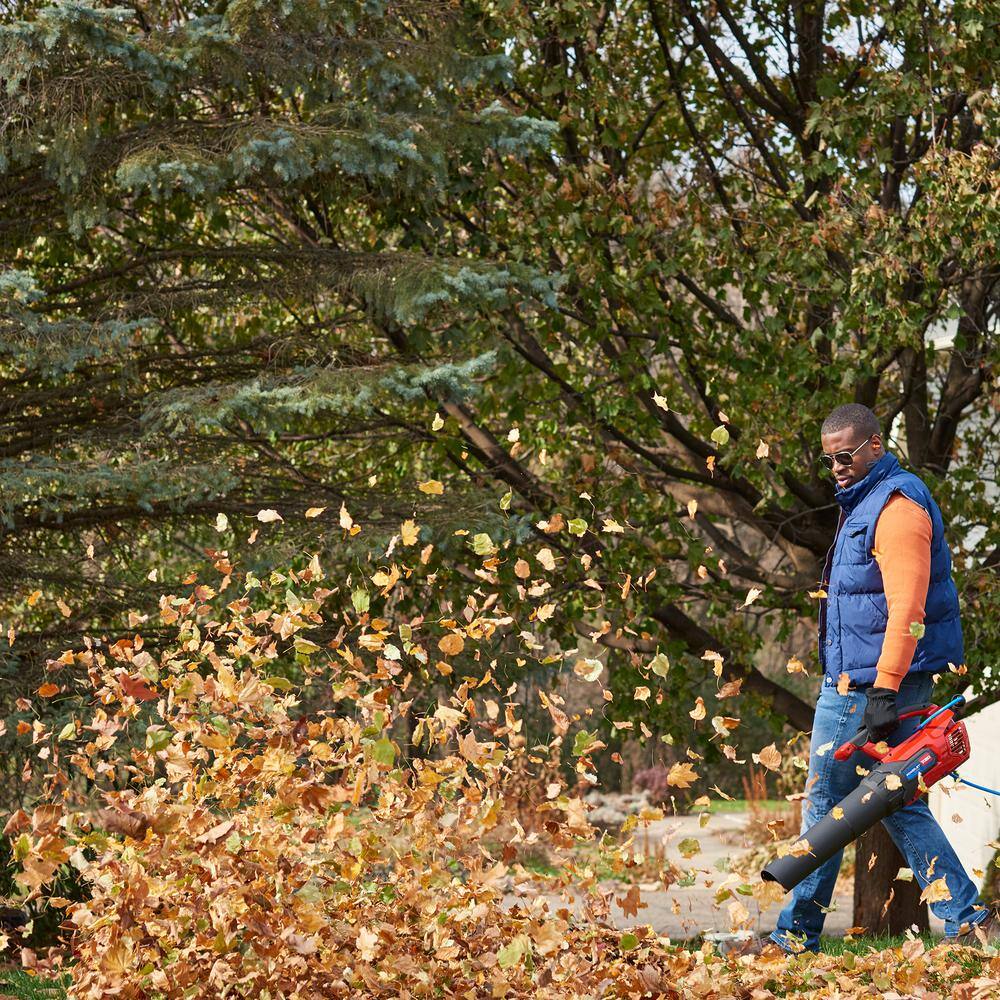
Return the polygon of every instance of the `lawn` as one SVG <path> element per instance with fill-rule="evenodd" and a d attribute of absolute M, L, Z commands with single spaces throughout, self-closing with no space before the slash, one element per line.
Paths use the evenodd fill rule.
<path fill-rule="evenodd" d="M 16 997 L 22 1000 L 61 1000 L 65 997 L 69 982 L 69 975 L 65 974 L 58 980 L 45 979 L 17 968 L 0 969 L 0 997 Z"/>

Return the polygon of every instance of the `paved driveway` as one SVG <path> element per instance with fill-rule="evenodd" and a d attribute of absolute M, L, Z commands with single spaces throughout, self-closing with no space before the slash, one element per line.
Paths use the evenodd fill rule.
<path fill-rule="evenodd" d="M 703 829 L 697 816 L 680 816 L 650 823 L 647 828 L 635 831 L 635 849 L 651 856 L 661 855 L 695 876 L 694 884 L 687 886 L 674 885 L 665 891 L 659 883 L 639 884 L 640 902 L 646 904 L 635 916 L 627 916 L 621 906 L 613 901 L 608 915 L 616 926 L 623 929 L 648 924 L 659 934 L 676 939 L 689 938 L 697 934 L 731 931 L 728 900 L 717 906 L 714 897 L 719 886 L 728 876 L 728 861 L 750 848 L 744 833 L 748 818 L 746 813 L 725 813 L 714 815 Z M 853 925 L 852 880 L 841 877 L 832 904 L 835 909 L 826 917 L 825 933 L 838 936 Z M 752 897 L 739 895 L 735 898 L 746 907 L 757 931 L 765 934 L 775 927 L 781 904 L 771 906 L 762 912 Z M 682 857 L 678 844 L 689 838 L 697 839 L 701 850 L 689 859 Z M 614 890 L 614 898 L 623 898 L 631 886 L 617 882 L 604 882 L 601 887 L 606 891 Z M 505 897 L 505 904 L 512 904 L 520 894 L 537 895 L 537 889 L 530 886 L 517 887 Z M 943 926 L 931 916 L 931 930 L 943 934 Z M 578 914 L 582 908 L 578 899 L 571 908 Z"/>

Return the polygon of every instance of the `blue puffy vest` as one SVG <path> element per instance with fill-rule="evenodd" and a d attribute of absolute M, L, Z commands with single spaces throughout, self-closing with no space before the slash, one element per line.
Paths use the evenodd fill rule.
<path fill-rule="evenodd" d="M 898 491 L 922 506 L 930 515 L 932 526 L 930 580 L 925 605 L 924 633 L 918 642 L 909 671 L 947 672 L 949 662 L 958 665 L 965 661 L 957 590 L 951 576 L 951 554 L 944 536 L 944 525 L 940 510 L 921 479 L 901 467 L 895 456 L 887 452 L 874 464 L 865 478 L 846 489 L 837 488 L 835 498 L 842 509 L 840 526 L 827 557 L 823 580 L 828 597 L 820 601 L 819 654 L 827 685 L 837 684 L 841 672 L 848 674 L 854 687 L 873 683 L 887 625 L 888 613 L 881 572 L 873 553 L 876 521 L 886 502 Z"/>

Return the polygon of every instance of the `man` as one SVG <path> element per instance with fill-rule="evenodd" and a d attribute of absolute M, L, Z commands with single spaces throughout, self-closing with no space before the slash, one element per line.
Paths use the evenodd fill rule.
<path fill-rule="evenodd" d="M 922 480 L 901 468 L 897 458 L 884 450 L 878 419 L 866 405 L 848 404 L 836 408 L 821 425 L 822 460 L 836 480 L 835 498 L 841 509 L 839 524 L 824 567 L 819 619 L 819 653 L 825 676 L 814 716 L 802 833 L 825 815 L 861 781 L 857 768 L 872 764 L 860 751 L 847 761 L 836 762 L 832 751 L 864 726 L 873 740 L 896 745 L 914 732 L 919 719 L 899 720 L 899 714 L 931 701 L 933 676 L 963 662 L 963 642 L 957 591 L 951 576 L 951 558 L 939 509 Z M 944 877 L 951 898 L 930 904 L 934 914 L 944 921 L 946 935 L 971 945 L 1000 938 L 1000 919 L 994 911 L 977 905 L 978 892 L 922 797 L 883 821 L 921 886 Z M 842 859 L 841 851 L 795 887 L 772 935 L 747 950 L 758 951 L 773 944 L 787 952 L 816 951 Z"/>

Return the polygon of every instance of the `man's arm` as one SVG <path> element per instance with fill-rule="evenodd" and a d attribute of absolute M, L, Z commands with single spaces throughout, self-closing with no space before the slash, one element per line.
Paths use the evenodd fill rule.
<path fill-rule="evenodd" d="M 897 691 L 910 666 L 918 640 L 910 632 L 911 623 L 923 623 L 930 575 L 930 552 L 932 533 L 930 517 L 923 507 L 898 492 L 885 505 L 877 521 L 875 535 L 875 557 L 881 571 L 888 610 L 888 620 L 882 650 L 877 665 L 877 675 L 873 686 Z"/>

